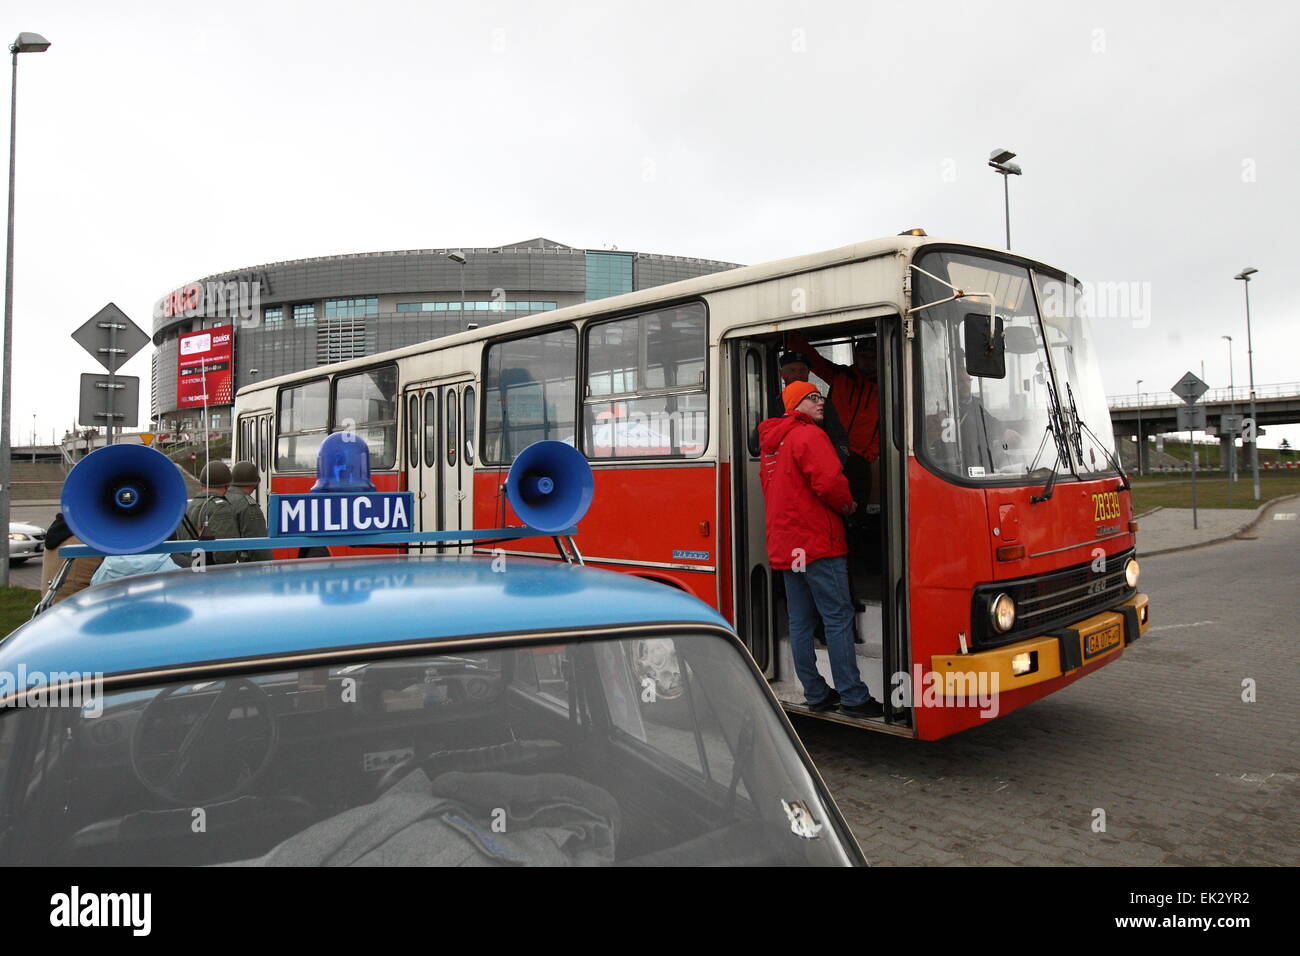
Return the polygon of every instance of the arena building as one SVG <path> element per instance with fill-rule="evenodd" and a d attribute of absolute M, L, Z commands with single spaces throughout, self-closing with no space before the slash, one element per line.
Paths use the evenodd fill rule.
<path fill-rule="evenodd" d="M 197 430 L 205 403 L 211 429 L 228 432 L 234 394 L 244 385 L 301 370 L 359 357 L 526 315 L 734 268 L 736 263 L 616 250 L 586 250 L 540 238 L 493 248 L 453 248 L 352 254 L 279 262 L 212 275 L 163 295 L 154 307 L 151 414 L 158 429 L 165 432 Z"/>

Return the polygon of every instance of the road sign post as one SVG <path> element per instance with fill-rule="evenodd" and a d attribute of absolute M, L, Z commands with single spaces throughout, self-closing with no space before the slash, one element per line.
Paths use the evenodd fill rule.
<path fill-rule="evenodd" d="M 1189 437 L 1189 449 L 1191 456 L 1193 529 L 1198 529 L 1197 488 L 1197 454 L 1194 442 L 1194 431 L 1206 429 L 1206 418 L 1205 407 L 1195 404 L 1208 389 L 1208 385 L 1189 370 L 1171 389 L 1185 402 L 1185 406 L 1177 410 L 1178 428 L 1187 428 Z"/>
<path fill-rule="evenodd" d="M 149 342 L 149 336 L 142 330 L 117 306 L 110 302 L 74 332 L 72 338 L 109 372 L 102 393 L 106 401 L 102 409 L 91 409 L 92 417 L 104 417 L 107 423 L 107 444 L 114 444 L 114 427 L 130 417 L 132 427 L 137 423 L 138 407 L 138 378 L 134 379 L 135 385 L 135 407 L 118 412 L 118 369 Z M 85 380 L 88 376 L 83 376 L 83 393 L 82 424 L 98 424 L 85 418 Z"/>

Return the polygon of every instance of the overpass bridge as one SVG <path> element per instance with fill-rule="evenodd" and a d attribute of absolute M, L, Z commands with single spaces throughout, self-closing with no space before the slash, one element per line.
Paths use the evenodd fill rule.
<path fill-rule="evenodd" d="M 1186 404 L 1170 390 L 1107 397 L 1115 437 L 1136 437 L 1140 419 L 1142 436 L 1177 432 L 1177 409 Z M 1257 426 L 1263 435 L 1265 426 L 1300 423 L 1300 382 L 1261 385 L 1255 386 Z M 1233 388 L 1209 389 L 1198 403 L 1206 408 L 1207 430 L 1219 435 L 1223 454 L 1220 460 L 1227 461 L 1231 455 L 1232 438 L 1223 434 L 1222 417 L 1226 414 L 1249 415 L 1250 389 L 1247 385 Z M 1139 451 L 1142 457 L 1142 471 L 1149 471 L 1149 445 L 1144 441 Z M 1244 461 L 1249 461 L 1251 443 L 1243 441 Z"/>

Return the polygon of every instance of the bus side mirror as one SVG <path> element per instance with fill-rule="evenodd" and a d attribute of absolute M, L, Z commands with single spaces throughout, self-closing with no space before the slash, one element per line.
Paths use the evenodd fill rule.
<path fill-rule="evenodd" d="M 966 372 L 969 376 L 1000 379 L 1006 377 L 1004 323 L 1002 316 L 995 316 L 991 322 L 988 314 L 968 313 L 963 322 L 963 332 Z"/>

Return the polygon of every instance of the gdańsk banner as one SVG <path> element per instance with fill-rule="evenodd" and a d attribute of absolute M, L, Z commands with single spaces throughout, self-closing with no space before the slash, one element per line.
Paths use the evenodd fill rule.
<path fill-rule="evenodd" d="M 233 326 L 226 325 L 184 334 L 179 337 L 177 381 L 177 408 L 201 407 L 205 405 L 233 405 Z"/>

